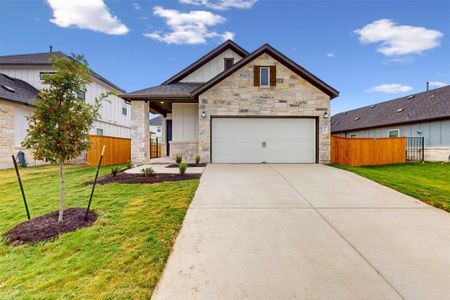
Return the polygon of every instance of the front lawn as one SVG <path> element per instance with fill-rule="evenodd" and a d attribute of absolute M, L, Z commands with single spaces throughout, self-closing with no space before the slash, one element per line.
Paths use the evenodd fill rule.
<path fill-rule="evenodd" d="M 339 165 L 332 166 L 350 171 L 406 194 L 430 204 L 436 207 L 441 208 L 450 212 L 450 163 L 412 163 L 393 165 L 354 167 Z"/>
<path fill-rule="evenodd" d="M 93 202 L 91 207 L 98 213 L 98 218 L 92 227 L 82 229 L 66 234 L 51 242 L 15 247 L 6 246 L 4 241 L 0 241 L 0 299 L 105 299 L 148 299 L 160 276 L 189 204 L 193 197 L 198 185 L 198 179 L 149 185 L 139 184 L 117 184 L 97 185 Z M 59 177 L 56 165 L 21 169 L 21 174 L 32 218 L 58 209 L 59 201 Z M 0 233 L 3 234 L 18 223 L 27 220 L 14 170 L 0 170 Z M 66 166 L 66 207 L 86 207 L 91 187 L 81 184 L 94 178 L 96 168 L 80 166 Z M 103 167 L 99 176 L 110 172 L 111 167 Z"/>

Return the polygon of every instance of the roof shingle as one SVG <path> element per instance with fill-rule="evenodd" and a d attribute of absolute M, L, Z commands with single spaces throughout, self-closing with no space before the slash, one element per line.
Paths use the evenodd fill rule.
<path fill-rule="evenodd" d="M 28 106 L 34 106 L 32 102 L 33 100 L 38 98 L 39 91 L 32 86 L 26 82 L 18 79 L 10 77 L 4 74 L 0 73 L 0 99 L 2 99 L 24 104 Z"/>
<path fill-rule="evenodd" d="M 432 90 L 407 96 L 376 104 L 337 114 L 331 117 L 331 132 L 334 133 L 362 129 L 417 122 L 437 119 L 450 118 L 450 85 Z"/>
<path fill-rule="evenodd" d="M 126 94 L 126 96 L 131 96 L 135 95 L 144 96 L 155 96 L 153 97 L 162 96 L 186 97 L 188 97 L 192 94 L 190 93 L 195 90 L 199 87 L 205 83 L 185 83 L 179 82 L 176 83 L 151 87 Z"/>

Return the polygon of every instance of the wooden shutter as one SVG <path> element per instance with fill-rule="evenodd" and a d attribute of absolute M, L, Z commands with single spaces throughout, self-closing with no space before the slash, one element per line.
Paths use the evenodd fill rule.
<path fill-rule="evenodd" d="M 276 86 L 276 66 L 270 66 L 270 86 Z"/>
<path fill-rule="evenodd" d="M 260 67 L 258 66 L 254 66 L 254 86 L 260 86 Z"/>
<path fill-rule="evenodd" d="M 227 70 L 233 66 L 234 62 L 234 58 L 224 58 L 224 70 Z"/>

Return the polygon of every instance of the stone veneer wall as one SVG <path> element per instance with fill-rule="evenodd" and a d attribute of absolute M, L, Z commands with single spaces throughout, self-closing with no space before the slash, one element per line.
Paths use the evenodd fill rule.
<path fill-rule="evenodd" d="M 149 120 L 149 106 L 148 102 L 142 101 L 132 101 L 131 104 L 131 157 L 132 163 L 137 165 L 144 164 L 150 159 L 150 143 Z"/>
<path fill-rule="evenodd" d="M 442 161 L 446 162 L 450 161 L 450 147 L 425 147 L 424 152 L 424 160 L 427 161 Z"/>
<path fill-rule="evenodd" d="M 195 158 L 198 153 L 198 143 L 194 142 L 177 142 L 171 141 L 170 144 L 171 153 L 170 154 L 171 158 L 175 159 L 175 158 L 177 154 L 181 154 L 183 157 L 183 161 L 191 162 L 195 162 Z"/>
<path fill-rule="evenodd" d="M 210 116 L 219 115 L 248 116 L 319 116 L 319 163 L 330 163 L 330 119 L 323 116 L 326 111 L 330 116 L 330 97 L 280 63 L 269 55 L 265 53 L 232 74 L 199 96 L 199 152 L 203 162 L 210 162 Z M 253 86 L 253 65 L 262 66 L 277 65 L 277 86 L 268 88 Z M 206 118 L 201 117 L 202 111 L 206 111 Z"/>

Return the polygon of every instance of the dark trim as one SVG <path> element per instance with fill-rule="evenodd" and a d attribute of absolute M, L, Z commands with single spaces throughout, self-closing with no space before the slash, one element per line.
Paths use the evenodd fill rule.
<path fill-rule="evenodd" d="M 233 50 L 243 58 L 249 55 L 247 51 L 231 40 L 227 40 L 219 46 L 208 53 L 181 71 L 162 83 L 164 85 L 180 81 L 181 80 L 201 67 L 207 63 L 212 59 L 229 49 Z"/>
<path fill-rule="evenodd" d="M 264 44 L 264 45 L 249 55 L 233 65 L 230 69 L 223 72 L 217 75 L 209 81 L 192 92 L 191 93 L 192 96 L 196 96 L 215 85 L 230 75 L 255 59 L 264 53 L 267 53 L 281 63 L 319 89 L 330 96 L 330 100 L 338 96 L 339 92 L 299 65 L 291 60 L 283 54 L 268 44 Z"/>
<path fill-rule="evenodd" d="M 436 121 L 450 119 L 450 116 L 444 116 L 442 117 L 430 118 L 426 119 L 403 122 L 390 123 L 374 126 L 363 127 L 346 129 L 341 130 L 337 131 L 331 131 L 331 134 L 343 133 L 347 133 L 353 131 L 363 130 L 374 129 L 378 129 L 388 127 L 401 125 L 405 125 L 421 123 Z"/>
<path fill-rule="evenodd" d="M 143 95 L 135 94 L 137 95 L 129 94 L 122 94 L 118 96 L 129 101 L 139 101 L 156 100 L 154 101 L 163 100 L 180 100 L 191 101 L 194 103 L 196 103 L 198 99 L 197 97 L 185 96 L 178 96 L 172 95 L 174 96 L 168 95 Z"/>
<path fill-rule="evenodd" d="M 315 141 L 316 139 L 315 146 L 315 163 L 319 163 L 319 117 L 317 116 L 272 116 L 250 115 L 211 115 L 210 118 L 210 158 L 209 162 L 212 163 L 213 154 L 212 147 L 212 124 L 213 118 L 218 119 L 232 118 L 263 119 L 315 119 Z"/>

